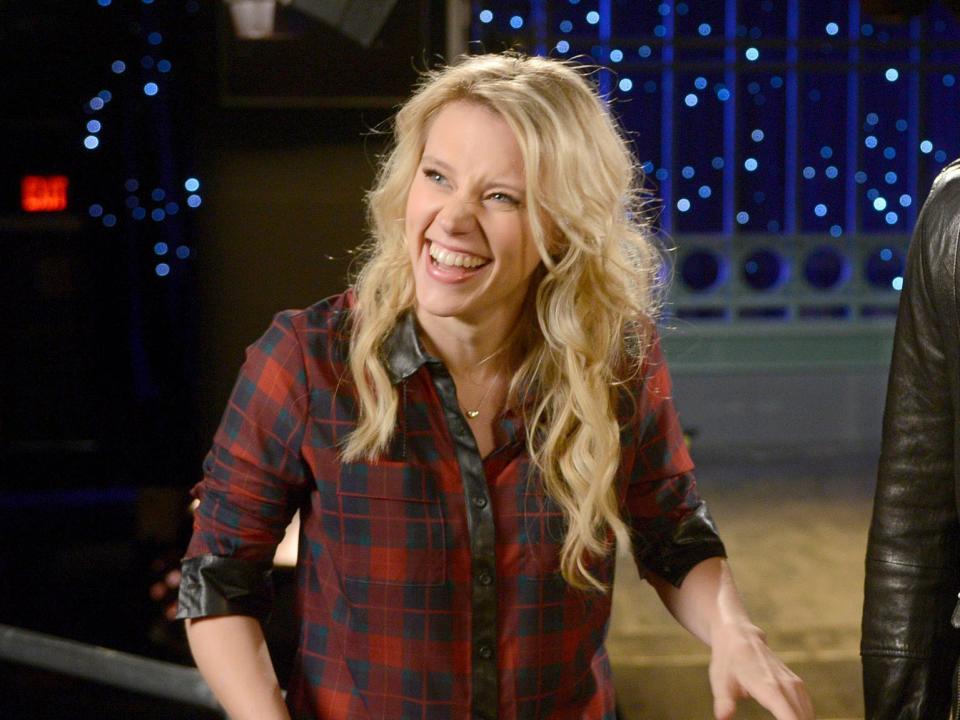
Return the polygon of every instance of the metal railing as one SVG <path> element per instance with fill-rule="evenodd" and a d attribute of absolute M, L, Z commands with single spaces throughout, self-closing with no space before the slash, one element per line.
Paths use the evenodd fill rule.
<path fill-rule="evenodd" d="M 99 683 L 212 710 L 227 717 L 197 669 L 161 661 L 0 624 L 0 659 L 89 680 Z"/>

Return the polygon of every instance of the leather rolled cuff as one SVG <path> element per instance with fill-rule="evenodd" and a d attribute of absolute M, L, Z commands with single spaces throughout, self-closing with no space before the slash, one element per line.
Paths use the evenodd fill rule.
<path fill-rule="evenodd" d="M 269 563 L 261 563 L 207 554 L 183 560 L 181 585 L 179 591 L 177 619 L 225 615 L 241 615 L 252 616 L 264 621 L 269 614 L 273 596 L 271 573 L 273 566 Z"/>
<path fill-rule="evenodd" d="M 647 548 L 641 553 L 640 560 L 644 567 L 655 573 L 678 588 L 690 570 L 702 561 L 711 557 L 726 557 L 726 551 L 705 502 L 701 502 L 694 512 L 677 524 L 673 531 L 665 542 Z"/>

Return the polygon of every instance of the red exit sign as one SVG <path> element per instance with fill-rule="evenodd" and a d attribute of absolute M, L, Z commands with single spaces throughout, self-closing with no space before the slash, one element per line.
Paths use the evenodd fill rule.
<path fill-rule="evenodd" d="M 29 175 L 21 178 L 21 209 L 26 212 L 59 212 L 67 209 L 69 180 L 66 176 L 58 175 L 43 176 Z"/>

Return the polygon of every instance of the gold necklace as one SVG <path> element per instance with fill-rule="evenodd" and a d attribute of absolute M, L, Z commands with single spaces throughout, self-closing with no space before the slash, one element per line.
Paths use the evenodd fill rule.
<path fill-rule="evenodd" d="M 474 409 L 464 408 L 461 404 L 461 408 L 464 412 L 467 418 L 474 419 L 479 416 L 483 403 L 490 391 L 499 374 L 495 374 L 488 384 Z M 500 353 L 504 346 L 502 346 L 476 363 L 476 368 L 485 363 L 495 356 Z"/>

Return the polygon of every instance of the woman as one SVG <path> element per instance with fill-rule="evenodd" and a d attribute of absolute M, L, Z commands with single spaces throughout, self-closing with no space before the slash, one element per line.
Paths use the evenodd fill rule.
<path fill-rule="evenodd" d="M 288 718 L 257 619 L 268 607 L 271 554 L 293 512 L 301 510 L 299 568 L 300 645 L 285 703 L 294 718 L 614 718 L 612 675 L 604 648 L 616 546 L 632 547 L 639 566 L 679 621 L 714 648 L 710 672 L 717 718 L 732 718 L 736 698 L 751 694 L 783 720 L 814 716 L 802 683 L 774 657 L 742 608 L 724 561 L 722 545 L 696 487 L 669 391 L 669 377 L 653 329 L 656 254 L 639 220 L 635 169 L 628 148 L 596 91 L 573 66 L 544 58 L 490 55 L 470 58 L 429 76 L 396 117 L 395 140 L 368 200 L 374 243 L 353 290 L 302 311 L 281 313 L 249 354 L 207 461 L 181 593 L 181 612 L 198 666 L 232 718 Z"/>

